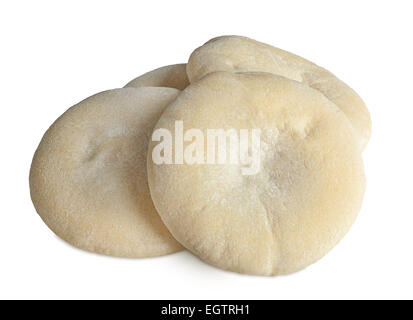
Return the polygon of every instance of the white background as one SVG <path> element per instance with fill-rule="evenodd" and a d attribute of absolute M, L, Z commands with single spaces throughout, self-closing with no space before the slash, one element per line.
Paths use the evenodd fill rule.
<path fill-rule="evenodd" d="M 225 298 L 237 299 L 338 298 L 413 298 L 413 213 L 412 166 L 413 90 L 412 39 L 413 25 L 411 1 L 219 1 L 39 1 L 2 1 L 0 5 L 0 95 L 1 99 L 0 260 L 0 298 L 134 298 L 138 299 Z M 46 227 L 36 213 L 29 197 L 28 175 L 32 156 L 45 130 L 67 108 L 94 93 L 123 85 L 140 74 L 163 65 L 186 62 L 192 50 L 213 37 L 227 34 L 245 35 L 298 54 L 330 70 L 354 88 L 365 101 L 371 112 L 373 127 L 372 138 L 364 154 L 365 166 L 368 182 L 363 207 L 355 224 L 349 233 L 332 252 L 315 264 L 296 274 L 272 278 L 240 275 L 219 270 L 205 264 L 186 252 L 159 258 L 135 260 L 113 258 L 87 253 L 65 244 Z"/>

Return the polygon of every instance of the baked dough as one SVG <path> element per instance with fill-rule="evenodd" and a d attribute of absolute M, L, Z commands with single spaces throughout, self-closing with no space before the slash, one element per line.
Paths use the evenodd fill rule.
<path fill-rule="evenodd" d="M 159 68 L 146 73 L 129 82 L 125 87 L 136 87 L 134 88 L 145 86 L 162 87 L 166 87 L 175 88 L 181 90 L 185 89 L 189 85 L 189 81 L 186 72 L 186 64 L 177 64 L 173 65 L 170 65 Z"/>
<path fill-rule="evenodd" d="M 287 78 L 301 82 L 319 91 L 338 106 L 347 116 L 356 131 L 361 150 L 365 148 L 370 137 L 371 129 L 371 122 L 369 113 L 364 103 L 355 91 L 328 71 L 307 60 L 288 52 L 245 37 L 235 36 L 222 36 L 209 41 L 192 53 L 187 64 L 187 73 L 191 83 L 211 72 L 218 71 L 243 72 L 251 71 L 262 72 L 268 72 L 283 76 Z"/>
<path fill-rule="evenodd" d="M 260 171 L 254 175 L 242 175 L 242 166 L 230 163 L 220 164 L 155 164 L 152 160 L 152 154 L 159 141 L 150 141 L 148 153 L 148 176 L 152 199 L 163 221 L 175 238 L 183 245 L 205 261 L 221 268 L 241 273 L 267 275 L 287 274 L 301 269 L 317 261 L 336 245 L 349 229 L 356 217 L 361 205 L 365 186 L 363 166 L 354 131 L 349 121 L 340 109 L 318 91 L 298 82 L 268 73 L 242 73 L 214 72 L 191 84 L 163 113 L 154 130 L 162 128 L 169 129 L 174 137 L 175 120 L 183 120 L 184 132 L 191 128 L 200 128 L 206 137 L 206 129 L 261 129 L 260 152 Z M 193 142 L 185 141 L 184 148 Z"/>
<path fill-rule="evenodd" d="M 147 183 L 146 164 L 147 147 L 152 129 L 165 107 L 177 97 L 179 91 L 171 88 L 159 88 L 147 87 L 118 89 L 107 91 L 91 96 L 66 111 L 46 132 L 34 156 L 30 173 L 30 188 L 32 200 L 38 213 L 50 229 L 63 239 L 75 246 L 90 251 L 114 256 L 129 257 L 147 257 L 163 255 L 178 251 L 182 248 L 173 238 L 163 224 L 152 203 Z"/>

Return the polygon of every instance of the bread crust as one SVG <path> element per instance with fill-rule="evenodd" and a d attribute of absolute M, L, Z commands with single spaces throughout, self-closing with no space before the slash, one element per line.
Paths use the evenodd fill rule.
<path fill-rule="evenodd" d="M 151 131 L 164 108 L 175 99 L 180 91 L 170 88 L 126 88 L 101 92 L 82 101 L 68 110 L 52 124 L 43 137 L 35 153 L 30 172 L 30 190 L 33 203 L 39 215 L 52 231 L 67 242 L 81 249 L 108 255 L 126 257 L 150 257 L 172 253 L 182 249 L 163 224 L 154 207 L 149 193 L 146 170 L 146 153 Z"/>
<path fill-rule="evenodd" d="M 174 65 L 170 65 L 155 69 L 140 76 L 129 82 L 125 87 L 132 87 L 136 88 L 144 86 L 163 87 L 175 88 L 181 90 L 185 89 L 189 85 L 189 81 L 186 72 L 186 64 L 176 64 Z"/>
<path fill-rule="evenodd" d="M 240 129 L 262 129 L 260 150 L 261 168 L 257 175 L 246 176 L 241 174 L 241 165 L 225 164 L 155 164 L 150 157 L 157 142 L 149 143 L 148 160 L 148 179 L 153 201 L 162 219 L 174 237 L 185 247 L 205 261 L 220 268 L 241 273 L 265 275 L 287 274 L 304 268 L 324 256 L 346 234 L 356 217 L 361 205 L 365 186 L 364 170 L 354 131 L 349 121 L 340 109 L 318 91 L 298 82 L 279 76 L 267 73 L 243 73 L 213 72 L 191 84 L 163 113 L 155 128 L 165 128 L 173 132 L 175 120 L 182 120 L 185 128 L 198 128 L 204 132 L 209 128 Z"/>

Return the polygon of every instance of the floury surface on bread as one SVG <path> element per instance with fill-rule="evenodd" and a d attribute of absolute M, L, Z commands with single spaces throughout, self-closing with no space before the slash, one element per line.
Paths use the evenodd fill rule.
<path fill-rule="evenodd" d="M 34 156 L 30 173 L 30 192 L 36 210 L 48 227 L 60 237 L 76 247 L 90 251 L 109 255 L 125 257 L 147 257 L 163 255 L 178 251 L 183 248 L 171 235 L 162 222 L 152 203 L 147 182 L 146 163 L 147 147 L 152 129 L 165 107 L 177 97 L 179 91 L 171 88 L 162 88 L 147 87 L 109 90 L 89 97 L 66 111 L 46 132 Z"/>
<path fill-rule="evenodd" d="M 347 85 L 328 71 L 305 59 L 283 50 L 245 37 L 235 36 L 223 36 L 212 39 L 197 49 L 191 54 L 187 66 L 187 72 L 190 82 L 198 80 L 209 73 L 217 71 L 240 72 L 267 72 L 282 76 L 305 84 L 319 91 L 326 97 L 340 108 L 349 119 L 357 135 L 360 149 L 364 149 L 369 141 L 371 130 L 371 122 L 369 113 L 364 103 L 357 93 Z"/>
<path fill-rule="evenodd" d="M 227 270 L 248 274 L 271 275 L 292 273 L 314 263 L 334 247 L 347 232 L 358 214 L 364 193 L 365 181 L 361 154 L 357 146 L 357 138 L 350 122 L 339 108 L 318 91 L 298 82 L 268 73 L 243 73 L 213 72 L 194 82 L 179 95 L 166 109 L 155 127 L 154 132 L 160 127 L 174 133 L 176 120 L 181 120 L 185 128 L 196 128 L 205 133 L 209 128 L 261 129 L 260 154 L 260 171 L 253 175 L 242 175 L 242 164 L 225 163 L 179 164 L 156 164 L 151 157 L 157 145 L 155 141 L 150 142 L 147 162 L 150 191 L 156 208 L 166 226 L 179 242 L 206 262 Z"/>
<path fill-rule="evenodd" d="M 34 156 L 30 173 L 30 193 L 37 212 L 50 229 L 63 239 L 75 246 L 89 251 L 115 256 L 140 258 L 164 255 L 186 248 L 208 263 L 223 269 L 246 274 L 269 275 L 288 274 L 304 268 L 320 259 L 340 241 L 350 228 L 360 209 L 364 193 L 365 181 L 361 153 L 370 137 L 370 116 L 361 98 L 348 86 L 328 71 L 305 59 L 277 48 L 244 37 L 226 36 L 210 40 L 192 53 L 188 63 L 165 66 L 146 73 L 129 82 L 124 88 L 106 91 L 87 98 L 64 113 L 46 132 Z"/>

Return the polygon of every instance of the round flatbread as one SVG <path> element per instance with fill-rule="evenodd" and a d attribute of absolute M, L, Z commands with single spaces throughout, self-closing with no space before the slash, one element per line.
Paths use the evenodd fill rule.
<path fill-rule="evenodd" d="M 38 213 L 48 227 L 60 237 L 75 246 L 90 251 L 109 255 L 127 257 L 147 257 L 163 255 L 181 250 L 181 246 L 174 239 L 163 224 L 152 203 L 147 182 L 146 163 L 147 147 L 152 129 L 165 107 L 175 99 L 180 91 L 170 88 L 150 88 L 130 88 L 110 90 L 91 96 L 66 111 L 46 132 L 34 156 L 30 173 L 30 190 L 33 203 Z"/>
<path fill-rule="evenodd" d="M 317 261 L 336 245 L 349 229 L 356 217 L 361 205 L 365 186 L 363 166 L 354 131 L 348 119 L 336 106 L 318 91 L 300 83 L 270 73 L 240 73 L 216 72 L 207 75 L 184 90 L 174 102 L 168 106 L 155 127 L 148 151 L 148 176 L 152 199 L 163 221 L 175 238 L 183 245 L 205 261 L 221 268 L 242 273 L 266 275 L 287 274 L 301 269 Z M 216 151 L 215 162 L 207 160 L 213 150 L 218 150 L 208 138 L 208 132 L 220 129 L 235 132 L 241 137 L 241 130 L 247 130 L 251 144 L 239 144 L 239 155 L 248 161 L 232 162 L 230 155 L 224 162 L 219 162 L 218 156 L 238 148 L 227 139 L 225 152 Z M 167 145 L 165 138 L 160 139 L 160 132 L 171 132 L 171 138 L 181 135 L 185 138 L 182 145 L 176 137 L 172 146 L 172 152 L 161 150 L 160 143 Z M 177 156 L 171 164 L 159 161 L 159 153 Z M 253 142 L 253 129 L 261 131 L 258 145 Z M 241 145 L 253 157 L 249 161 L 241 151 Z M 184 161 L 179 165 L 180 152 L 184 154 Z M 199 139 L 203 141 L 200 148 L 194 148 L 194 142 L 198 146 Z M 205 161 L 198 160 L 191 163 L 191 156 Z M 244 169 L 259 168 L 250 173 Z"/>
<path fill-rule="evenodd" d="M 223 36 L 211 40 L 195 50 L 190 57 L 187 66 L 187 73 L 191 83 L 211 72 L 217 71 L 240 72 L 267 72 L 279 75 L 305 84 L 319 91 L 340 108 L 349 119 L 357 134 L 361 151 L 367 145 L 371 132 L 371 121 L 369 113 L 363 101 L 355 91 L 328 71 L 307 60 L 288 52 L 245 37 L 235 36 Z"/>
<path fill-rule="evenodd" d="M 133 87 L 135 88 L 145 86 L 162 87 L 166 87 L 175 88 L 181 90 L 185 89 L 189 85 L 189 81 L 186 72 L 186 64 L 177 64 L 173 65 L 170 65 L 159 68 L 146 73 L 129 82 L 125 87 Z"/>

